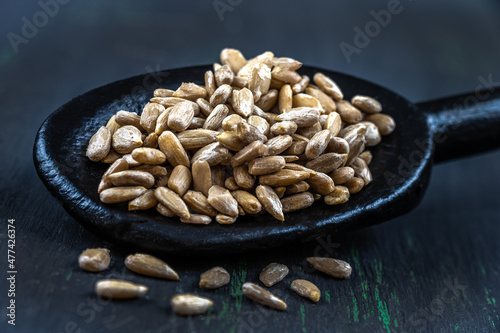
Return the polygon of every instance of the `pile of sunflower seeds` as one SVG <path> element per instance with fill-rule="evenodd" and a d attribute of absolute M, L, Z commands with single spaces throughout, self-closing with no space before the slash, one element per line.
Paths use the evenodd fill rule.
<path fill-rule="evenodd" d="M 281 222 L 285 220 L 284 214 L 309 207 L 316 201 L 322 200 L 328 205 L 342 204 L 373 180 L 369 167 L 373 155 L 365 148 L 377 145 L 381 140 L 381 136 L 390 134 L 395 128 L 394 118 L 382 113 L 382 105 L 372 97 L 357 95 L 346 101 L 340 87 L 330 77 L 318 72 L 311 79 L 296 72 L 303 64 L 291 58 L 275 57 L 272 52 L 266 52 L 248 60 L 238 50 L 226 48 L 220 54 L 221 65 L 217 63 L 204 75 L 204 84 L 184 83 L 175 90 L 157 89 L 141 114 L 120 110 L 90 138 L 86 154 L 92 161 L 112 164 L 104 174 L 98 187 L 101 202 L 108 203 L 128 202 L 128 210 L 145 210 L 155 208 L 161 214 L 168 217 L 178 216 L 183 223 L 208 224 L 214 219 L 221 224 L 232 224 L 239 215 L 268 213 Z"/>
<path fill-rule="evenodd" d="M 126 257 L 125 266 L 130 270 L 138 274 L 152 277 L 179 281 L 179 274 L 162 260 L 151 255 L 136 253 Z M 96 282 L 95 287 L 96 294 L 106 299 L 130 299 L 145 296 L 149 289 L 148 286 L 125 280 L 111 279 L 103 279 Z M 198 315 L 203 314 L 213 307 L 214 303 L 211 299 L 191 293 L 175 294 L 171 299 L 171 305 L 174 312 L 181 315 Z M 241 288 L 243 294 L 253 301 L 277 310 L 283 311 L 287 310 L 287 304 L 281 299 L 266 289 L 252 282 L 245 282 Z M 349 279 L 352 271 L 350 264 L 342 260 L 325 257 L 311 257 L 306 260 L 317 270 L 339 279 Z M 86 249 L 79 257 L 78 262 L 82 269 L 91 272 L 98 272 L 106 270 L 110 263 L 110 251 L 104 248 Z M 228 284 L 230 280 L 230 274 L 222 267 L 216 266 L 200 275 L 199 287 L 205 289 L 218 289 Z M 288 266 L 277 263 L 270 263 L 260 273 L 259 280 L 268 288 L 280 282 L 289 274 Z M 290 289 L 299 295 L 310 300 L 315 303 L 320 300 L 321 292 L 319 288 L 310 281 L 302 279 L 296 279 L 290 283 Z"/>

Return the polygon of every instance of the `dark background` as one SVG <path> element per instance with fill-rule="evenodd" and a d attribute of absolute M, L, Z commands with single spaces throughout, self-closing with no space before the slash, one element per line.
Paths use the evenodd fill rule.
<path fill-rule="evenodd" d="M 47 191 L 36 175 L 31 156 L 33 141 L 38 127 L 51 112 L 72 98 L 96 87 L 124 78 L 157 70 L 218 61 L 218 54 L 223 47 L 239 48 L 248 58 L 269 49 L 279 56 L 290 56 L 307 64 L 351 74 L 380 84 L 415 102 L 473 91 L 480 84 L 479 77 L 500 81 L 500 4 L 495 1 L 401 1 L 402 11 L 348 62 L 339 48 L 341 42 L 353 44 L 355 26 L 362 28 L 373 19 L 369 11 L 386 9 L 389 1 L 280 1 L 220 0 L 230 8 L 219 17 L 213 1 L 71 1 L 63 6 L 15 50 L 8 38 L 10 32 L 23 37 L 24 18 L 31 22 L 42 8 L 36 1 L 8 1 L 0 3 L 0 145 L 2 153 L 0 199 L 0 272 L 7 272 L 6 219 L 16 218 L 17 311 L 16 328 L 6 324 L 7 286 L 5 277 L 0 282 L 0 331 L 35 332 L 267 332 L 328 332 L 332 331 L 381 332 L 443 331 L 448 332 L 500 332 L 500 319 L 497 301 L 500 297 L 499 193 L 498 151 L 437 166 L 424 201 L 410 214 L 380 225 L 337 238 L 327 237 L 299 246 L 231 257 L 207 258 L 165 258 L 181 275 L 181 282 L 161 281 L 138 276 L 124 269 L 123 259 L 131 250 L 107 244 L 84 229 L 70 217 Z M 282 262 L 290 267 L 291 273 L 285 280 L 271 289 L 287 301 L 289 308 L 284 314 L 258 306 L 241 296 L 240 285 L 247 280 L 256 281 L 259 271 L 270 262 Z M 120 276 L 152 287 L 146 299 L 123 302 L 103 303 L 94 297 L 93 285 L 99 278 Z M 168 301 L 174 293 L 191 291 L 213 298 L 217 305 L 206 315 L 193 318 L 176 317 L 172 312 Z M 347 260 L 354 266 L 351 280 L 338 281 L 308 270 L 301 261 L 315 253 Z M 110 246 L 113 256 L 111 269 L 98 274 L 83 273 L 78 267 L 76 258 L 84 248 Z M 214 265 L 223 265 L 233 275 L 231 284 L 215 292 L 200 291 L 196 286 L 199 274 Z M 313 305 L 290 292 L 287 286 L 294 278 L 308 278 L 322 288 L 322 300 Z"/>

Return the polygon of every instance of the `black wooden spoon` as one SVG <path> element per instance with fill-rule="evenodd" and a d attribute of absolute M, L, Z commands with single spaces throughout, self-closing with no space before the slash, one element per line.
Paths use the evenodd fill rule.
<path fill-rule="evenodd" d="M 319 71 L 333 78 L 343 90 L 346 100 L 357 94 L 372 96 L 382 103 L 385 113 L 390 114 L 397 123 L 396 130 L 372 150 L 373 160 L 370 166 L 375 181 L 358 193 L 352 196 L 347 204 L 329 207 L 320 201 L 306 210 L 287 214 L 285 223 L 278 222 L 269 215 L 239 217 L 236 224 L 223 226 L 214 222 L 206 226 L 195 226 L 181 223 L 178 218 L 165 218 L 154 211 L 128 212 L 125 205 L 107 205 L 100 202 L 97 192 L 97 185 L 107 165 L 91 162 L 84 156 L 89 137 L 120 109 L 139 112 L 152 95 L 153 89 L 144 89 L 149 76 L 138 76 L 116 82 L 93 90 L 70 101 L 51 114 L 42 125 L 35 140 L 34 159 L 38 174 L 50 192 L 78 222 L 97 235 L 108 240 L 154 252 L 203 253 L 228 253 L 273 247 L 310 240 L 323 234 L 359 228 L 386 221 L 406 213 L 418 205 L 427 187 L 433 163 L 440 162 L 500 147 L 500 93 L 489 86 L 473 93 L 419 104 L 414 104 L 386 89 L 358 78 L 304 65 L 299 72 L 312 76 Z M 160 72 L 159 77 L 164 78 L 161 87 L 176 89 L 182 82 L 202 83 L 204 72 L 212 66 L 198 66 Z"/>

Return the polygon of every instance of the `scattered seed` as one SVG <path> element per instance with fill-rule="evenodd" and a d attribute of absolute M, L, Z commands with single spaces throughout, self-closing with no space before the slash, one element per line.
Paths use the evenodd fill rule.
<path fill-rule="evenodd" d="M 94 272 L 99 272 L 104 270 L 108 268 L 111 260 L 109 255 L 110 251 L 105 248 L 97 248 L 93 249 L 88 249 L 81 253 L 78 259 L 79 266 L 85 271 Z"/>
<path fill-rule="evenodd" d="M 199 287 L 207 289 L 216 289 L 221 287 L 229 283 L 230 279 L 230 275 L 224 268 L 220 267 L 214 267 L 201 274 L 200 278 Z"/>
<path fill-rule="evenodd" d="M 301 279 L 297 279 L 292 282 L 290 286 L 291 289 L 301 296 L 309 299 L 314 302 L 318 302 L 321 296 L 321 293 L 318 287 L 312 283 L 306 280 Z"/>
<path fill-rule="evenodd" d="M 192 294 L 187 293 L 185 294 L 179 294 L 174 296 L 171 300 L 171 304 L 173 311 L 178 314 L 187 316 L 194 315 L 199 315 L 205 313 L 208 309 L 212 307 L 214 303 L 210 299 Z"/>
<path fill-rule="evenodd" d="M 147 292 L 149 288 L 145 285 L 137 284 L 127 281 L 123 280 L 109 279 L 104 280 L 99 280 L 95 285 L 95 292 L 101 297 L 111 299 L 128 299 L 140 297 L 144 296 Z"/>
<path fill-rule="evenodd" d="M 318 270 L 334 277 L 339 278 L 346 279 L 350 277 L 352 270 L 350 264 L 342 260 L 325 257 L 310 257 L 306 259 L 314 268 Z"/>
<path fill-rule="evenodd" d="M 288 267 L 286 265 L 277 263 L 271 263 L 265 267 L 261 272 L 259 276 L 259 280 L 267 287 L 270 287 L 276 284 L 282 280 L 288 275 L 289 271 Z"/>
<path fill-rule="evenodd" d="M 259 286 L 250 282 L 245 282 L 242 287 L 242 290 L 245 296 L 246 296 L 252 300 L 261 304 L 266 305 L 277 310 L 283 311 L 287 309 L 287 304 L 282 300 L 270 292 Z"/>

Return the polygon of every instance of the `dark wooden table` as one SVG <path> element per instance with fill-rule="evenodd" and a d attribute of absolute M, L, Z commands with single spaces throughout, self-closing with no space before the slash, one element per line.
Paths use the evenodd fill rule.
<path fill-rule="evenodd" d="M 388 2 L 361 1 L 356 4 L 305 2 L 220 1 L 194 5 L 178 2 L 162 3 L 121 1 L 119 5 L 91 1 L 62 4 L 28 37 L 22 34 L 25 21 L 42 20 L 40 4 L 1 3 L 1 31 L 5 37 L 12 32 L 25 39 L 15 45 L 7 36 L 1 45 L 0 105 L 2 124 L 0 143 L 2 153 L 0 199 L 0 267 L 3 277 L 0 283 L 0 332 L 428 332 L 500 332 L 499 300 L 500 296 L 500 214 L 499 175 L 500 151 L 436 166 L 425 198 L 419 207 L 410 214 L 377 226 L 343 235 L 327 235 L 309 243 L 243 255 L 198 258 L 163 256 L 182 275 L 179 282 L 165 281 L 139 276 L 127 270 L 123 263 L 125 256 L 135 250 L 107 243 L 84 229 L 66 213 L 40 182 L 34 170 L 31 153 L 36 130 L 45 118 L 61 104 L 90 89 L 118 79 L 154 70 L 215 61 L 221 47 L 234 46 L 251 55 L 270 49 L 279 55 L 289 55 L 307 63 L 356 75 L 375 81 L 416 101 L 474 90 L 482 78 L 500 81 L 499 4 L 484 0 L 471 3 L 447 2 L 401 2 L 402 11 L 392 16 L 390 24 L 347 62 L 339 46 L 342 41 L 353 43 L 355 26 L 362 27 L 373 19 L 369 11 L 386 9 Z M 289 303 L 287 312 L 279 312 L 256 305 L 241 295 L 241 285 L 246 281 L 258 281 L 259 271 L 271 261 L 287 264 L 291 272 L 283 281 L 270 289 Z M 144 299 L 108 302 L 97 298 L 93 291 L 94 282 L 103 277 L 123 278 L 149 285 L 150 291 Z M 170 296 L 180 292 L 195 292 L 214 299 L 214 309 L 202 316 L 185 318 L 174 315 L 169 304 Z M 352 279 L 341 281 L 313 271 L 303 261 L 311 255 L 329 256 L 346 260 L 353 265 Z M 15 219 L 15 284 L 16 326 L 7 325 L 8 290 L 7 233 L 9 219 Z M 86 273 L 79 269 L 76 259 L 81 251 L 90 247 L 110 247 L 112 255 L 111 269 L 97 274 Z M 201 291 L 197 286 L 200 273 L 215 265 L 223 266 L 231 273 L 231 283 L 216 291 Z M 290 281 L 304 277 L 318 285 L 323 293 L 317 305 L 300 298 L 289 289 Z M 148 84 L 157 84 L 153 75 Z"/>

